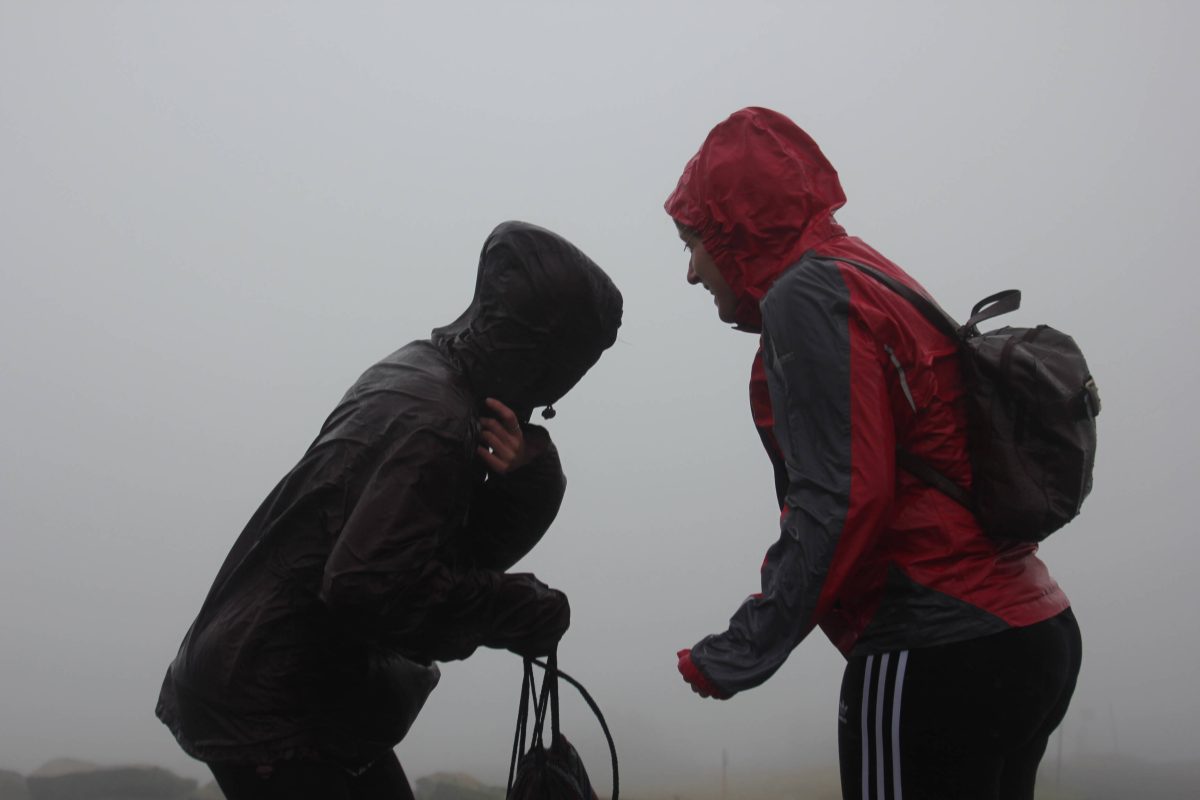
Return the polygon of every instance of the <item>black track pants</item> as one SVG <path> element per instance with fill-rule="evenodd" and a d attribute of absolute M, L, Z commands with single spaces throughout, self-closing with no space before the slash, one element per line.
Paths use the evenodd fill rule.
<path fill-rule="evenodd" d="M 312 762 L 293 761 L 277 763 L 268 768 L 249 765 L 208 764 L 227 800 L 413 800 L 413 794 L 398 760 L 394 754 L 375 762 L 361 774 L 354 775 L 337 766 Z"/>
<path fill-rule="evenodd" d="M 1081 634 L 1070 608 L 1056 617 L 1034 625 L 968 641 L 928 648 L 851 658 L 844 673 L 839 710 L 839 746 L 843 798 L 853 800 L 1032 800 L 1036 773 L 1052 732 L 1062 721 L 1073 693 L 1081 662 Z"/>

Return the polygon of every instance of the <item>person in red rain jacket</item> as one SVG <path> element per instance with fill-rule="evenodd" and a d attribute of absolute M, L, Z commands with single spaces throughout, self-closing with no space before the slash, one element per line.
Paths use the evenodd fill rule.
<path fill-rule="evenodd" d="M 838 715 L 843 795 L 848 798 L 1032 798 L 1035 775 L 1050 734 L 1065 715 L 1080 666 L 1081 637 L 1067 598 L 1036 554 L 1037 545 L 999 542 L 985 537 L 973 516 L 953 499 L 896 467 L 896 447 L 907 448 L 961 485 L 971 484 L 962 380 L 954 342 L 931 326 L 907 301 L 839 257 L 865 263 L 927 295 L 905 271 L 838 225 L 833 215 L 846 201 L 837 174 L 813 140 L 788 118 L 765 108 L 746 108 L 714 127 L 664 205 L 690 252 L 687 280 L 712 292 L 720 319 L 761 337 L 751 372 L 750 399 L 755 423 L 775 470 L 782 525 L 761 569 L 761 591 L 744 600 L 725 629 L 678 653 L 678 671 L 704 697 L 727 698 L 765 682 L 816 625 L 847 658 Z"/>

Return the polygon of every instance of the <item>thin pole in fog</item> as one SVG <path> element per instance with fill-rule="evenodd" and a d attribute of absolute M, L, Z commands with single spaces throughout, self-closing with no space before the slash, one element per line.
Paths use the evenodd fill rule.
<path fill-rule="evenodd" d="M 722 763 L 721 796 L 722 800 L 727 800 L 727 777 L 728 755 L 727 749 L 723 748 L 722 751 Z"/>

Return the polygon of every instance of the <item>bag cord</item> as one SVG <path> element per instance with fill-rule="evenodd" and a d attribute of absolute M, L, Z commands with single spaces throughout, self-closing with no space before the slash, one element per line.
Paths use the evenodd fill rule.
<path fill-rule="evenodd" d="M 543 739 L 542 732 L 548 707 L 551 719 L 552 740 L 560 735 L 557 681 L 560 677 L 576 688 L 597 719 L 607 740 L 612 764 L 612 800 L 618 800 L 619 786 L 618 758 L 613 738 L 600 708 L 584 687 L 574 678 L 558 669 L 556 654 L 551 654 L 545 663 L 529 658 L 524 658 L 524 669 L 517 723 L 511 759 L 506 797 L 511 793 L 517 764 L 521 755 L 525 750 L 528 721 L 528 708 L 531 703 L 534 709 L 534 730 L 528 746 L 531 751 L 541 752 Z M 545 670 L 540 699 L 534 684 L 532 668 L 535 664 Z"/>

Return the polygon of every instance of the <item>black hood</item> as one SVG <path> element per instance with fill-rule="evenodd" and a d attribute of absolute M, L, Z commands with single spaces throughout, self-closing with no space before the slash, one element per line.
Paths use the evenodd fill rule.
<path fill-rule="evenodd" d="M 485 241 L 481 254 L 474 297 L 465 312 L 453 323 L 433 330 L 432 341 L 460 362 L 479 398 L 496 397 L 526 421 L 535 407 L 550 405 L 568 392 L 615 340 L 622 313 L 622 296 L 609 277 L 593 261 L 563 237 L 532 224 L 510 221 L 498 225 Z"/>

